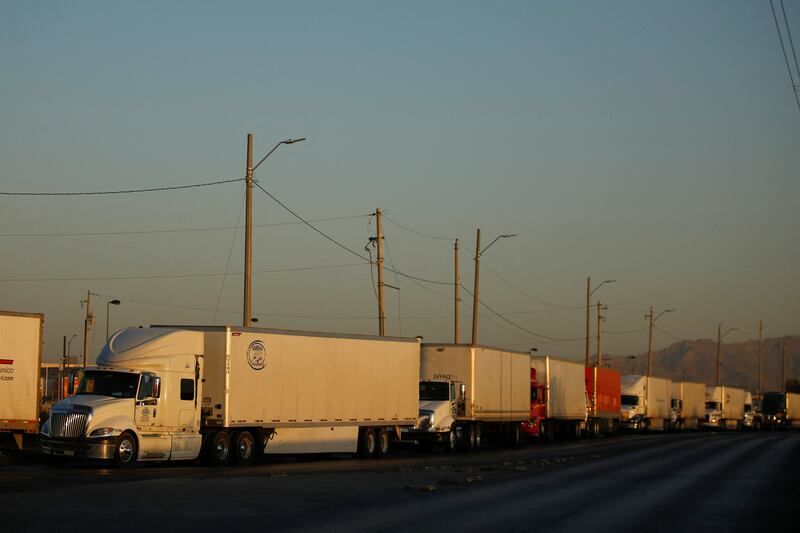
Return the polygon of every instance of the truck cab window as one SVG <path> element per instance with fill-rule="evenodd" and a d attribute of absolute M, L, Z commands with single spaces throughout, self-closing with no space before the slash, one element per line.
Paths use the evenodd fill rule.
<path fill-rule="evenodd" d="M 189 401 L 194 400 L 194 381 L 191 379 L 180 379 L 180 399 L 185 401 Z"/>
<path fill-rule="evenodd" d="M 155 375 L 148 373 L 143 373 L 141 377 L 137 399 L 142 400 L 154 397 L 154 387 Z"/>

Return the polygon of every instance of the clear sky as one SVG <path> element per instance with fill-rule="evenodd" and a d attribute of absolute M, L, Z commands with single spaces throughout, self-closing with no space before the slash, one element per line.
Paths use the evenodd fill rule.
<path fill-rule="evenodd" d="M 582 358 L 584 341 L 551 341 L 529 332 L 565 340 L 584 336 L 586 278 L 618 280 L 595 293 L 608 306 L 604 353 L 638 353 L 646 350 L 646 309 L 677 309 L 659 319 L 653 345 L 716 336 L 717 323 L 736 328 L 725 340 L 756 338 L 758 318 L 763 317 L 766 337 L 799 332 L 800 194 L 800 120 L 768 0 L 727 1 L 625 2 L 3 2 L 0 13 L 0 192 L 79 192 L 182 185 L 243 177 L 246 133 L 253 132 L 257 160 L 280 139 L 305 136 L 307 142 L 281 148 L 255 172 L 261 185 L 342 244 L 360 253 L 376 228 L 369 212 L 384 210 L 388 260 L 399 271 L 444 283 L 453 280 L 453 238 L 462 239 L 461 282 L 472 289 L 475 229 L 481 227 L 484 246 L 501 232 L 519 235 L 496 243 L 483 255 L 480 299 L 528 333 L 481 309 L 480 342 Z M 92 290 L 97 321 L 91 349 L 96 355 L 105 337 L 107 300 L 119 297 L 123 305 L 111 309 L 111 329 L 150 323 L 241 323 L 243 231 L 235 231 L 243 203 L 243 184 L 239 182 L 201 189 L 115 196 L 41 197 L 0 196 L 0 309 L 46 313 L 46 359 L 61 355 L 61 336 L 77 334 L 71 353 L 81 352 L 83 312 L 80 301 Z M 367 333 L 377 333 L 376 305 L 369 266 L 303 225 L 270 225 L 295 219 L 258 189 L 255 198 L 253 315 L 269 327 Z M 388 334 L 452 341 L 452 286 L 411 282 L 388 273 L 387 304 Z M 800 41 L 800 1 L 785 0 L 790 27 Z M 462 340 L 470 339 L 470 296 L 462 291 Z M 137 234 L 30 236 L 36 234 L 138 232 Z"/>

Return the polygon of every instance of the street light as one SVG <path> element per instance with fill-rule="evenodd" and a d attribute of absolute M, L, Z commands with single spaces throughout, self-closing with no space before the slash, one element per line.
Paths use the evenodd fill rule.
<path fill-rule="evenodd" d="M 252 201 L 253 171 L 259 166 L 280 146 L 284 144 L 288 145 L 307 140 L 306 138 L 288 139 L 279 142 L 253 167 L 252 162 L 253 134 L 247 133 L 247 140 L 246 194 L 245 248 L 244 255 L 244 281 L 243 316 L 243 327 L 249 327 L 251 320 L 251 283 L 252 261 Z"/>
<path fill-rule="evenodd" d="M 120 305 L 121 301 L 117 299 L 115 299 L 108 302 L 107 303 L 107 314 L 106 327 L 106 331 L 107 343 L 109 339 L 109 313 L 110 305 Z"/>
<path fill-rule="evenodd" d="M 480 245 L 480 227 L 477 230 L 476 242 L 475 269 L 474 283 L 473 304 L 472 337 L 472 346 L 476 346 L 478 337 L 478 315 L 479 295 L 480 259 L 481 255 L 493 245 L 497 241 L 502 238 L 509 238 L 517 236 L 516 234 L 502 234 L 497 237 L 487 246 L 482 251 Z"/>
<path fill-rule="evenodd" d="M 591 278 L 587 276 L 587 287 L 586 310 L 586 327 L 585 350 L 585 366 L 589 367 L 589 350 L 590 328 L 590 306 L 591 308 L 590 299 L 592 294 L 605 284 L 617 282 L 614 280 L 605 280 L 598 285 L 594 290 L 591 290 Z"/>
<path fill-rule="evenodd" d="M 654 313 L 653 306 L 651 306 L 650 311 L 644 318 L 649 319 L 649 325 L 648 348 L 648 363 L 647 374 L 648 378 L 651 374 L 652 364 L 652 331 L 654 322 L 661 316 L 666 313 L 672 312 L 676 311 L 673 309 L 669 309 L 662 311 L 654 317 Z"/>
<path fill-rule="evenodd" d="M 723 333 L 721 329 L 721 322 L 718 325 L 718 332 L 717 353 L 716 376 L 716 386 L 720 386 L 720 379 L 721 357 L 721 342 L 724 337 L 730 332 L 738 330 L 738 328 L 730 328 Z"/>

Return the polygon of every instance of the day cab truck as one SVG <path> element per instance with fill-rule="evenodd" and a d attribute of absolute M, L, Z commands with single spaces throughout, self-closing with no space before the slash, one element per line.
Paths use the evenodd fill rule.
<path fill-rule="evenodd" d="M 520 426 L 529 437 L 535 437 L 547 442 L 552 442 L 559 433 L 579 440 L 587 422 L 587 399 L 585 385 L 585 368 L 582 363 L 557 358 L 547 355 L 530 357 L 530 418 Z"/>
<path fill-rule="evenodd" d="M 422 344 L 419 363 L 419 414 L 414 426 L 403 429 L 403 440 L 420 444 L 440 444 L 451 451 L 460 447 L 476 450 L 490 440 L 519 444 L 521 438 L 520 423 L 528 418 L 530 393 L 529 380 L 530 354 L 477 345 L 457 344 Z"/>
<path fill-rule="evenodd" d="M 669 429 L 671 397 L 671 380 L 649 376 L 635 375 L 624 375 L 621 379 L 621 402 L 622 406 L 621 429 L 632 430 L 641 433 L 646 433 L 650 431 L 665 431 Z"/>
<path fill-rule="evenodd" d="M 40 381 L 39 377 L 42 353 L 43 314 L 0 311 L 0 450 L 18 450 L 37 447 L 41 404 Z"/>
<path fill-rule="evenodd" d="M 762 425 L 762 413 L 757 409 L 750 392 L 747 392 L 745 397 L 744 410 L 743 428 L 752 431 L 757 431 L 761 429 Z"/>
<path fill-rule="evenodd" d="M 113 335 L 97 358 L 96 366 L 87 368 L 75 395 L 54 405 L 40 432 L 42 453 L 55 457 L 76 456 L 113 461 L 119 466 L 129 466 L 139 461 L 193 460 L 201 456 L 211 464 L 247 464 L 259 453 L 360 453 L 367 456 L 385 455 L 402 427 L 413 425 L 417 417 L 417 387 L 419 372 L 419 341 L 408 339 L 223 326 L 178 326 L 125 329 Z"/>
<path fill-rule="evenodd" d="M 705 418 L 701 427 L 708 429 L 721 429 L 742 430 L 744 417 L 744 406 L 747 392 L 743 389 L 724 386 L 707 386 L 706 391 Z"/>
<path fill-rule="evenodd" d="M 687 382 L 683 381 L 679 382 L 675 381 L 671 385 L 670 429 L 677 431 L 682 431 L 686 429 L 692 430 L 696 430 L 701 420 L 703 420 L 705 415 L 705 397 L 706 387 L 704 383 Z"/>
<path fill-rule="evenodd" d="M 761 407 L 764 427 L 774 430 L 781 429 L 787 429 L 800 427 L 800 394 L 794 393 L 772 392 L 768 392 L 763 395 Z"/>
<path fill-rule="evenodd" d="M 611 435 L 616 435 L 619 431 L 621 411 L 621 375 L 619 371 L 603 367 L 594 366 L 585 368 L 585 384 L 589 407 L 587 422 L 587 436 L 596 437 L 602 434 Z"/>

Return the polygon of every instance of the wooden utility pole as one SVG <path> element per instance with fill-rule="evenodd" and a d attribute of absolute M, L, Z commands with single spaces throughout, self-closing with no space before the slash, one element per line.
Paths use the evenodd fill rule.
<path fill-rule="evenodd" d="M 478 339 L 478 317 L 479 295 L 480 260 L 481 249 L 480 240 L 480 228 L 477 228 L 476 242 L 474 282 L 473 303 L 472 332 L 472 346 L 476 346 Z"/>
<path fill-rule="evenodd" d="M 63 336 L 62 357 L 62 374 L 65 370 L 67 358 L 67 336 L 65 335 Z"/>
<path fill-rule="evenodd" d="M 652 334 L 654 318 L 654 311 L 651 305 L 649 313 L 645 318 L 649 318 L 649 323 L 648 346 L 648 356 L 647 377 L 651 376 L 652 370 Z"/>
<path fill-rule="evenodd" d="M 758 327 L 759 331 L 758 352 L 758 383 L 756 397 L 761 400 L 762 392 L 762 352 L 763 340 L 762 342 L 763 323 L 760 318 Z"/>
<path fill-rule="evenodd" d="M 585 348 L 585 366 L 588 367 L 589 365 L 589 356 L 590 334 L 590 307 L 591 285 L 591 278 L 587 276 L 586 308 L 586 325 Z"/>
<path fill-rule="evenodd" d="M 251 323 L 251 284 L 252 262 L 252 199 L 253 177 L 253 164 L 252 160 L 253 144 L 253 134 L 247 133 L 247 140 L 246 167 L 246 200 L 245 233 L 244 258 L 244 274 L 243 317 L 243 327 L 250 327 Z"/>
<path fill-rule="evenodd" d="M 459 243 L 458 239 L 455 239 L 454 250 L 455 256 L 454 260 L 455 264 L 454 293 L 454 343 L 457 344 L 460 342 L 460 333 L 459 329 L 460 313 L 460 286 L 459 263 Z"/>
<path fill-rule="evenodd" d="M 721 322 L 718 325 L 718 334 L 717 351 L 716 374 L 715 384 L 718 386 L 720 385 L 720 379 L 721 357 Z"/>
<path fill-rule="evenodd" d="M 86 309 L 86 313 L 84 329 L 84 337 L 83 360 L 83 368 L 85 369 L 87 365 L 87 360 L 89 348 L 89 336 L 94 317 L 91 310 L 91 298 L 92 294 L 90 290 L 87 292 Z"/>
<path fill-rule="evenodd" d="M 599 368 L 602 364 L 602 329 L 601 324 L 605 317 L 602 313 L 602 311 L 607 310 L 607 306 L 602 305 L 598 299 L 597 306 L 597 365 Z"/>
<path fill-rule="evenodd" d="M 385 336 L 385 320 L 383 266 L 382 241 L 383 240 L 382 227 L 381 211 L 378 207 L 376 211 L 377 239 L 377 258 L 378 280 L 379 318 L 379 336 Z"/>

